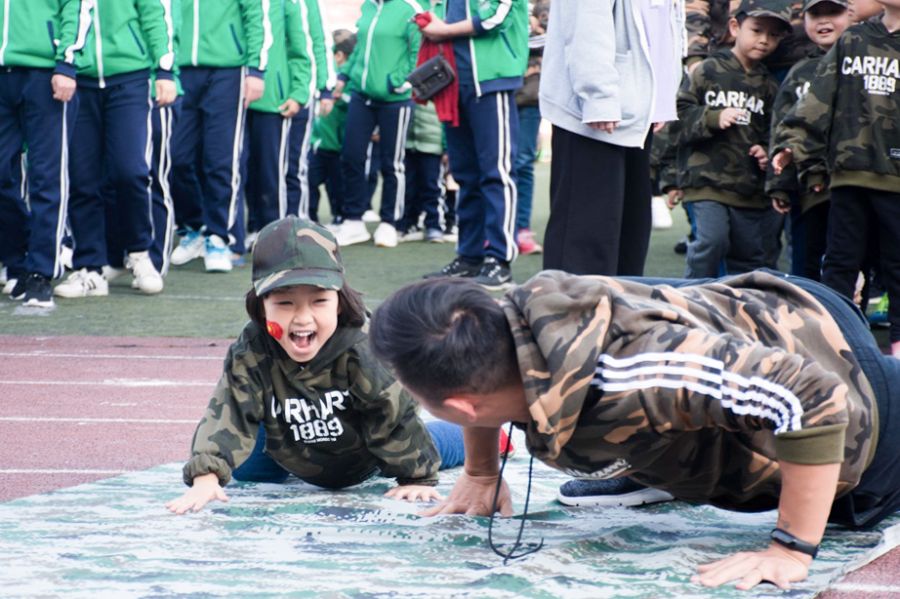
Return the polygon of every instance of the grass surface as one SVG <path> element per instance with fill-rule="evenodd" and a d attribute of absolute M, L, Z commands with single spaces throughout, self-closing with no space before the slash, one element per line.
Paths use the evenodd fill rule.
<path fill-rule="evenodd" d="M 131 275 L 124 275 L 110 284 L 110 296 L 103 298 L 57 299 L 55 310 L 29 309 L 6 298 L 0 299 L 0 333 L 30 335 L 184 336 L 189 337 L 232 338 L 238 334 L 246 320 L 242 298 L 250 285 L 250 266 L 239 267 L 226 274 L 206 274 L 201 259 L 172 269 L 166 279 L 166 289 L 159 296 L 145 296 L 130 288 Z M 453 244 L 432 244 L 415 242 L 403 244 L 394 249 L 376 248 L 370 244 L 347 247 L 342 250 L 350 284 L 364 293 L 368 306 L 373 308 L 395 289 L 441 267 L 455 256 Z M 683 258 L 671 250 L 687 229 L 682 209 L 672 213 L 676 222 L 672 229 L 653 232 L 646 270 L 647 276 L 680 276 L 683 271 Z M 548 214 L 549 165 L 540 163 L 536 165 L 536 191 L 532 228 L 542 237 Z M 515 281 L 524 282 L 541 268 L 541 255 L 523 256 L 512 265 Z"/>

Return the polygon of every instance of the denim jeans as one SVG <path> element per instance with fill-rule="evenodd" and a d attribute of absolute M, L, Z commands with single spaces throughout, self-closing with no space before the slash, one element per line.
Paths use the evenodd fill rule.
<path fill-rule="evenodd" d="M 516 215 L 516 230 L 530 228 L 534 189 L 534 165 L 537 155 L 537 142 L 539 129 L 541 121 L 541 114 L 538 106 L 519 106 L 519 133 L 518 150 L 516 155 L 514 169 L 516 176 L 518 199 Z"/>

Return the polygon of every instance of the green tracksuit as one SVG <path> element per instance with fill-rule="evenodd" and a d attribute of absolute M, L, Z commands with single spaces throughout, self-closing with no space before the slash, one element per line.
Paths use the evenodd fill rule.
<path fill-rule="evenodd" d="M 91 23 L 90 2 L 86 0 L 0 0 L 0 29 L 3 33 L 0 43 L 0 67 L 26 67 L 54 69 L 58 72 L 74 78 L 78 67 L 84 62 L 81 53 L 85 46 Z"/>
<path fill-rule="evenodd" d="M 271 29 L 267 15 L 263 8 L 263 0 L 183 0 L 182 7 L 183 20 L 182 41 L 183 51 L 179 57 L 179 66 L 226 67 L 247 66 L 251 74 L 258 76 L 268 67 L 268 48 L 271 43 Z"/>

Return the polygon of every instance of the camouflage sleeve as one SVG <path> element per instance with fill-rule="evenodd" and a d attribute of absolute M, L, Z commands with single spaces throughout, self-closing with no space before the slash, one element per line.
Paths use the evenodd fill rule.
<path fill-rule="evenodd" d="M 627 347 L 630 357 L 601 355 L 599 363 L 603 385 L 602 402 L 609 402 L 609 409 L 604 411 L 605 420 L 622 420 L 623 431 L 647 428 L 661 435 L 712 428 L 753 431 L 770 430 L 774 432 L 776 456 L 780 460 L 804 464 L 841 463 L 845 454 L 845 430 L 848 424 L 848 386 L 837 374 L 827 371 L 816 362 L 780 349 L 742 340 L 728 334 L 711 334 L 688 325 L 666 323 L 648 330 Z M 677 351 L 660 352 L 659 347 L 671 347 L 677 339 Z"/>
<path fill-rule="evenodd" d="M 772 131 L 770 143 L 770 154 L 774 156 L 774 150 L 779 144 L 779 136 L 784 134 L 781 124 L 786 114 L 794 104 L 797 97 L 796 88 L 799 82 L 796 77 L 797 68 L 793 68 L 787 75 L 780 86 L 772 104 L 771 115 L 771 125 Z M 777 196 L 787 200 L 788 194 L 797 190 L 797 174 L 795 165 L 791 164 L 784 168 L 780 175 L 776 175 L 771 166 L 767 167 L 765 188 L 767 197 Z"/>
<path fill-rule="evenodd" d="M 360 406 L 363 421 L 361 429 L 367 448 L 379 463 L 380 470 L 385 476 L 396 478 L 399 484 L 437 485 L 440 458 L 429 433 L 416 412 L 416 404 L 384 367 L 379 364 L 366 350 L 361 350 L 358 361 L 351 365 L 351 394 L 361 399 Z"/>
<path fill-rule="evenodd" d="M 708 82 L 706 71 L 715 66 L 709 61 L 706 61 L 690 73 L 688 85 L 681 88 L 678 93 L 677 100 L 678 119 L 679 123 L 677 142 L 680 146 L 711 138 L 719 130 L 718 121 L 721 110 L 711 109 L 704 104 L 703 95 L 707 88 Z"/>
<path fill-rule="evenodd" d="M 212 472 L 218 476 L 220 484 L 224 486 L 230 481 L 232 470 L 243 463 L 253 450 L 264 409 L 264 386 L 259 376 L 260 363 L 258 357 L 251 352 L 237 352 L 233 345 L 226 360 L 224 370 L 213 396 L 194 434 L 191 458 L 182 470 L 185 484 L 192 485 L 195 477 Z"/>
<path fill-rule="evenodd" d="M 678 133 L 678 129 L 680 125 L 678 121 L 671 121 L 653 138 L 654 149 L 659 143 L 657 167 L 658 186 L 660 191 L 664 193 L 678 186 L 677 149 L 676 141 Z"/>
<path fill-rule="evenodd" d="M 826 163 L 833 112 L 833 105 L 838 83 L 838 67 L 840 60 L 840 41 L 820 60 L 808 92 L 784 117 L 779 127 L 777 146 L 773 148 L 773 155 L 789 147 L 793 152 L 802 192 L 807 191 L 813 183 L 827 178 L 827 168 Z"/>
<path fill-rule="evenodd" d="M 693 57 L 705 58 L 708 54 L 711 35 L 710 0 L 686 0 L 685 7 L 685 26 L 687 33 L 687 52 L 688 62 Z"/>

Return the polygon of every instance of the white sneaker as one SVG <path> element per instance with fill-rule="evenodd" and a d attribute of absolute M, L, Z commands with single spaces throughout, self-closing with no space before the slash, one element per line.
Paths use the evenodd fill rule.
<path fill-rule="evenodd" d="M 424 241 L 424 232 L 417 227 L 412 227 L 404 233 L 398 235 L 398 240 L 400 243 L 420 241 Z"/>
<path fill-rule="evenodd" d="M 53 291 L 54 295 L 65 298 L 74 298 L 108 296 L 108 283 L 101 273 L 87 270 L 83 268 L 70 274 L 67 279 L 55 287 Z"/>
<path fill-rule="evenodd" d="M 131 284 L 132 288 L 137 289 L 146 294 L 155 294 L 161 292 L 164 286 L 163 279 L 153 264 L 148 251 L 137 252 L 129 253 L 126 262 L 126 267 L 131 270 L 134 278 Z"/>
<path fill-rule="evenodd" d="M 365 224 L 362 220 L 344 220 L 334 232 L 335 239 L 340 246 L 345 246 L 367 242 L 372 238 L 368 231 Z"/>
<path fill-rule="evenodd" d="M 231 251 L 223 239 L 216 235 L 211 235 L 205 239 L 204 260 L 205 268 L 207 272 L 231 272 L 233 265 L 231 257 Z"/>
<path fill-rule="evenodd" d="M 673 225 L 673 220 L 664 196 L 654 196 L 652 200 L 651 208 L 652 212 L 652 228 L 656 230 L 667 229 L 671 228 Z"/>
<path fill-rule="evenodd" d="M 362 221 L 365 223 L 377 223 L 381 221 L 380 217 L 377 213 L 372 210 L 367 210 L 362 217 Z"/>
<path fill-rule="evenodd" d="M 5 295 L 10 295 L 18 282 L 18 278 L 11 278 L 6 281 L 1 292 Z"/>
<path fill-rule="evenodd" d="M 170 259 L 172 265 L 178 266 L 183 265 L 191 261 L 204 255 L 205 247 L 205 239 L 202 233 L 198 231 L 188 230 L 186 234 L 182 236 L 177 247 L 172 252 Z"/>
<path fill-rule="evenodd" d="M 376 229 L 374 233 L 374 242 L 377 247 L 393 248 L 398 245 L 398 236 L 396 228 L 390 224 L 382 222 Z"/>
<path fill-rule="evenodd" d="M 102 266 L 101 272 L 104 278 L 109 282 L 114 280 L 127 272 L 127 268 L 121 268 L 113 267 L 109 265 Z"/>

